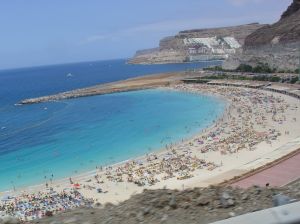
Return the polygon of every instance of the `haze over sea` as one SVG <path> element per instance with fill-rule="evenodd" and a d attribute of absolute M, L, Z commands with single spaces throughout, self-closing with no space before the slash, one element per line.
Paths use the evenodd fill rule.
<path fill-rule="evenodd" d="M 13 105 L 22 99 L 47 95 L 78 88 L 150 74 L 198 68 L 219 63 L 217 62 L 204 62 L 192 64 L 144 65 L 127 65 L 124 60 L 105 61 L 58 65 L 0 71 L 0 190 L 5 190 L 46 182 L 53 173 L 54 179 L 68 177 L 75 174 L 93 169 L 97 166 L 111 164 L 146 154 L 159 149 L 172 142 L 177 142 L 184 138 L 190 137 L 204 128 L 212 124 L 214 120 L 220 116 L 224 109 L 225 104 L 219 99 L 209 96 L 201 96 L 188 93 L 155 89 L 81 98 L 63 101 L 21 106 Z"/>

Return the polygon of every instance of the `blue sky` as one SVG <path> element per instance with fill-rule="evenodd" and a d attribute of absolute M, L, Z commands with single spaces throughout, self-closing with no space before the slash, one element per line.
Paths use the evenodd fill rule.
<path fill-rule="evenodd" d="M 272 23 L 278 20 L 281 14 L 293 0 L 105 0 L 0 0 L 0 69 L 62 63 L 120 58 L 127 58 L 133 55 L 136 50 L 147 48 L 156 47 L 160 38 L 175 34 L 181 30 L 195 28 L 217 27 L 255 22 L 266 23 Z"/>

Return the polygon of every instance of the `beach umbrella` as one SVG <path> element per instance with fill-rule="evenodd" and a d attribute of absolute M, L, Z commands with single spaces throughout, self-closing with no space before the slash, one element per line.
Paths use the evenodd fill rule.
<path fill-rule="evenodd" d="M 73 184 L 73 187 L 78 188 L 80 188 L 80 184 L 76 183 L 77 184 Z"/>

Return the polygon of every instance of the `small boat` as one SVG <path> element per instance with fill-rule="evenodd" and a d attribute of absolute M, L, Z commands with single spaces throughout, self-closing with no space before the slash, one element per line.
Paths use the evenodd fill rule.
<path fill-rule="evenodd" d="M 70 73 L 69 73 L 65 76 L 70 77 L 74 76 Z"/>

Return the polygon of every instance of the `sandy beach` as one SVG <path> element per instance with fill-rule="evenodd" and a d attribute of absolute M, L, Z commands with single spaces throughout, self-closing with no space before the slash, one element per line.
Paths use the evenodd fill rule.
<path fill-rule="evenodd" d="M 0 195 L 17 196 L 18 200 L 14 199 L 5 203 L 11 203 L 10 206 L 15 205 L 20 198 L 30 204 L 27 196 L 34 194 L 38 198 L 40 194 L 44 196 L 54 192 L 70 194 L 78 193 L 75 197 L 91 199 L 87 202 L 100 203 L 117 203 L 127 199 L 132 195 L 140 193 L 145 189 L 159 189 L 163 188 L 174 189 L 183 189 L 195 187 L 203 187 L 219 183 L 250 171 L 273 161 L 299 148 L 300 126 L 300 101 L 290 96 L 258 89 L 202 85 L 203 84 L 175 84 L 165 88 L 174 91 L 186 91 L 198 94 L 208 94 L 223 98 L 228 104 L 222 117 L 216 121 L 213 126 L 206 129 L 192 138 L 175 144 L 169 145 L 157 152 L 107 167 L 98 167 L 93 171 L 61 180 L 55 180 L 38 186 L 29 187 L 12 192 L 5 192 Z M 43 212 L 30 212 L 25 215 L 26 209 L 17 209 L 20 219 L 43 217 Z M 66 209 L 56 205 L 49 208 L 53 213 Z M 69 208 L 79 206 L 81 202 L 73 204 Z M 0 206 L 5 206 L 1 201 Z"/>

